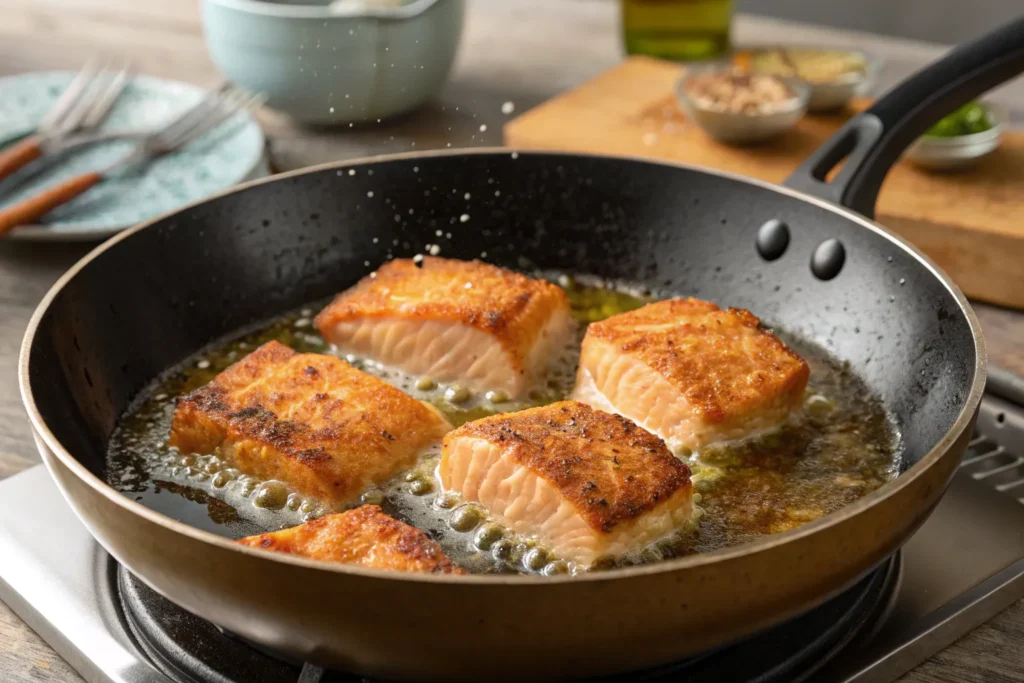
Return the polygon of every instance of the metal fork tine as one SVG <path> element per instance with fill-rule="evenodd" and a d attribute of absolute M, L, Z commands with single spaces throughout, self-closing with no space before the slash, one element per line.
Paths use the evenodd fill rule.
<path fill-rule="evenodd" d="M 233 88 L 222 99 L 217 110 L 210 117 L 205 118 L 194 126 L 179 133 L 174 137 L 161 140 L 162 145 L 168 150 L 177 149 L 193 142 L 207 132 L 212 130 L 239 112 L 251 106 L 257 101 L 262 99 L 262 95 L 253 95 L 241 89 Z"/>
<path fill-rule="evenodd" d="M 81 127 L 93 103 L 101 92 L 109 77 L 107 69 L 110 65 L 110 60 L 104 60 L 94 78 L 89 81 L 81 94 L 76 100 L 73 105 L 56 125 L 57 131 L 63 135 Z"/>
<path fill-rule="evenodd" d="M 123 68 L 112 77 L 106 87 L 88 110 L 81 124 L 83 128 L 91 129 L 96 127 L 101 123 L 124 89 L 134 76 L 134 72 L 129 62 L 125 62 Z"/>
<path fill-rule="evenodd" d="M 61 95 L 53 106 L 41 120 L 38 126 L 40 131 L 45 131 L 56 126 L 74 106 L 81 96 L 88 88 L 99 69 L 99 58 L 93 56 L 78 73 L 67 88 Z"/>
<path fill-rule="evenodd" d="M 201 120 L 212 110 L 217 107 L 225 93 L 229 88 L 228 84 L 222 83 L 215 89 L 205 94 L 201 100 L 185 111 L 176 119 L 165 127 L 158 135 L 158 140 L 162 146 L 165 140 L 172 139 L 181 133 L 187 130 Z"/>

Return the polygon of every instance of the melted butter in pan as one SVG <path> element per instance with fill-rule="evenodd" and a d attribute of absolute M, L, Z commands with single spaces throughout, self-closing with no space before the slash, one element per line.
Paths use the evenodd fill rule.
<path fill-rule="evenodd" d="M 801 525 L 845 506 L 892 479 L 898 471 L 898 436 L 890 418 L 854 374 L 815 346 L 781 335 L 809 363 L 812 372 L 804 408 L 783 429 L 746 442 L 706 448 L 690 460 L 703 514 L 698 533 L 684 531 L 616 564 L 641 563 L 724 547 Z M 217 457 L 180 454 L 166 445 L 176 397 L 208 383 L 215 375 L 263 343 L 275 339 L 301 352 L 331 353 L 310 321 L 319 307 L 311 306 L 212 346 L 154 381 L 123 415 L 111 439 L 108 455 L 108 483 L 150 508 L 197 527 L 233 538 L 293 526 L 329 511 L 316 501 L 305 499 L 280 482 L 262 482 L 242 474 Z M 549 555 L 529 539 L 511 537 L 478 508 L 441 493 L 435 474 L 437 450 L 425 453 L 417 467 L 364 494 L 361 502 L 380 503 L 389 513 L 419 527 L 441 543 L 448 555 L 473 572 L 561 573 L 578 569 Z M 348 362 L 438 407 L 455 426 L 473 419 L 563 400 L 572 391 L 579 346 L 586 324 L 645 304 L 650 295 L 634 288 L 554 275 L 569 295 L 579 332 L 552 366 L 547 384 L 531 393 L 528 400 L 514 402 L 499 394 L 474 394 L 461 387 L 410 376 L 364 359 L 345 357 Z"/>

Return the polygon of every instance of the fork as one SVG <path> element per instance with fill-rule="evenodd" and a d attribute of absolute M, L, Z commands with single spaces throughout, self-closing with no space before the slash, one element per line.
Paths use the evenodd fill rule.
<path fill-rule="evenodd" d="M 0 150 L 0 180 L 47 154 L 57 152 L 61 141 L 72 133 L 93 130 L 102 123 L 132 76 L 131 66 L 126 64 L 112 75 L 107 69 L 111 62 L 92 58 L 80 71 L 37 126 L 36 130 L 4 150 Z"/>
<path fill-rule="evenodd" d="M 254 95 L 234 86 L 223 86 L 217 90 L 210 92 L 196 104 L 162 129 L 138 138 L 132 150 L 119 160 L 104 169 L 82 174 L 59 183 L 35 196 L 0 210 L 0 237 L 15 227 L 36 221 L 51 211 L 84 193 L 103 180 L 124 172 L 133 167 L 140 167 L 160 157 L 185 147 L 222 123 L 239 111 L 257 109 L 263 102 L 263 95 Z"/>

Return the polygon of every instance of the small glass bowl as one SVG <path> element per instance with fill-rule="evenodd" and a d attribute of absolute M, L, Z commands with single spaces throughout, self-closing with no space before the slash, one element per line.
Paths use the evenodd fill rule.
<path fill-rule="evenodd" d="M 999 147 L 1007 118 L 1006 109 L 987 103 L 982 103 L 987 112 L 991 128 L 981 132 L 951 137 L 922 136 L 911 145 L 904 154 L 906 158 L 918 166 L 932 170 L 954 170 L 970 166 Z"/>
<path fill-rule="evenodd" d="M 774 76 L 788 87 L 794 96 L 782 103 L 777 110 L 767 113 L 750 113 L 713 110 L 700 105 L 693 99 L 687 89 L 688 82 L 695 76 L 714 72 L 730 73 L 735 69 L 726 66 L 688 68 L 676 84 L 675 93 L 680 107 L 687 116 L 713 138 L 721 142 L 734 145 L 743 145 L 763 142 L 779 136 L 793 128 L 806 112 L 810 93 L 807 84 L 796 79 Z"/>
<path fill-rule="evenodd" d="M 804 81 L 810 89 L 808 112 L 832 112 L 843 108 L 854 98 L 868 94 L 883 66 L 881 59 L 861 50 L 841 48 L 829 48 L 803 45 L 786 48 L 773 48 L 769 47 L 755 48 L 747 51 L 749 58 L 748 70 L 755 73 L 766 73 L 779 76 L 767 70 L 761 70 L 756 67 L 756 55 L 774 52 L 786 49 L 796 49 L 827 52 L 839 52 L 858 56 L 864 65 L 864 70 L 849 72 L 834 80 L 822 82 L 812 82 Z"/>

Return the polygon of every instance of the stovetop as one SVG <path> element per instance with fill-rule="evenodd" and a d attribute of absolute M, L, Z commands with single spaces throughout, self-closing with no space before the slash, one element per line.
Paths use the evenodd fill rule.
<path fill-rule="evenodd" d="M 808 683 L 870 683 L 893 680 L 1024 596 L 1024 382 L 996 371 L 983 402 L 974 441 L 950 487 L 934 513 L 897 556 L 890 559 L 847 592 L 809 614 L 719 652 L 642 674 L 640 680 L 804 681 Z M 96 542 L 68 506 L 41 465 L 0 483 L 0 597 L 91 683 L 238 683 L 259 680 L 274 683 L 334 683 L 358 681 L 358 677 L 323 671 L 313 666 L 279 661 L 167 602 L 121 568 Z"/>

